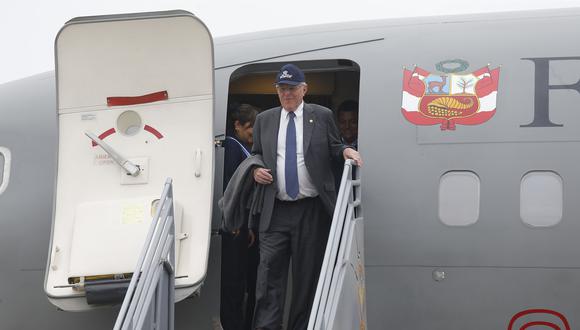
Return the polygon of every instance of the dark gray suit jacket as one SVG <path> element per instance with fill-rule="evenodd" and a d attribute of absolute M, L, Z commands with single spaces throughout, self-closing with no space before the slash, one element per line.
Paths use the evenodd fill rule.
<path fill-rule="evenodd" d="M 237 168 L 229 181 L 222 198 L 218 201 L 218 205 L 222 211 L 223 219 L 221 229 L 226 232 L 231 232 L 241 229 L 247 218 L 248 222 L 248 227 L 252 229 L 256 227 L 254 217 L 261 213 L 263 200 L 263 194 L 264 186 L 258 184 L 253 180 L 252 172 L 255 167 L 263 167 L 264 165 L 259 156 L 252 156 L 245 159 Z"/>
<path fill-rule="evenodd" d="M 332 110 L 315 104 L 304 103 L 303 118 L 303 143 L 305 162 L 306 167 L 315 187 L 319 193 L 319 197 L 329 215 L 333 214 L 336 198 L 335 182 L 332 169 L 333 163 L 342 159 L 343 150 L 348 147 L 341 143 L 338 130 L 335 123 Z M 277 146 L 281 112 L 281 106 L 261 112 L 257 117 L 253 129 L 253 143 L 252 154 L 262 158 L 266 168 L 271 169 L 274 182 L 265 187 L 259 230 L 264 231 L 268 230 L 277 191 L 276 174 Z"/>

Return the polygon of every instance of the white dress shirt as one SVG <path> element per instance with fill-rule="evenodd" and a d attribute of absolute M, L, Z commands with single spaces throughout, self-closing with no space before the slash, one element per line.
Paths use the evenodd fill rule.
<path fill-rule="evenodd" d="M 318 193 L 306 168 L 304 158 L 303 131 L 303 114 L 304 102 L 302 102 L 294 112 L 296 116 L 294 118 L 296 130 L 297 170 L 299 185 L 299 191 L 297 199 L 308 197 L 316 197 Z M 285 187 L 285 154 L 286 134 L 289 118 L 288 111 L 282 108 L 281 112 L 278 136 L 277 153 L 277 169 L 276 167 L 278 189 L 277 198 L 281 200 L 289 201 L 294 200 L 287 193 Z"/>

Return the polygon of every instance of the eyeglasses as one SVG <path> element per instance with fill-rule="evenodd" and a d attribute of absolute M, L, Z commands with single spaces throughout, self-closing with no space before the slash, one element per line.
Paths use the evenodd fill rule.
<path fill-rule="evenodd" d="M 278 92 L 283 93 L 288 92 L 293 93 L 297 91 L 301 85 L 294 85 L 296 86 L 290 85 L 276 85 L 276 88 Z"/>

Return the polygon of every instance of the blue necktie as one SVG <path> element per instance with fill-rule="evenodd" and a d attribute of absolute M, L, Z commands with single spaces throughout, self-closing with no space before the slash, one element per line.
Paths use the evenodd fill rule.
<path fill-rule="evenodd" d="M 296 129 L 294 120 L 295 114 L 293 111 L 288 114 L 288 122 L 286 134 L 285 151 L 285 179 L 286 191 L 289 196 L 294 199 L 298 196 L 299 188 L 298 176 L 297 171 L 297 160 L 296 137 Z"/>

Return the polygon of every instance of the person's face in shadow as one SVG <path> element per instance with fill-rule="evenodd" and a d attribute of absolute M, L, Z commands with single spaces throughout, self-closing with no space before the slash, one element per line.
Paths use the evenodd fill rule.
<path fill-rule="evenodd" d="M 251 146 L 253 143 L 253 126 L 251 122 L 247 122 L 243 126 L 237 119 L 234 124 L 234 127 L 237 138 L 242 142 L 246 144 Z"/>
<path fill-rule="evenodd" d="M 340 111 L 338 114 L 338 124 L 341 135 L 344 140 L 348 143 L 353 143 L 357 139 L 358 133 L 358 116 L 356 112 L 352 111 Z"/>

